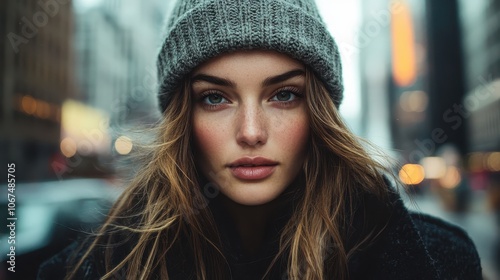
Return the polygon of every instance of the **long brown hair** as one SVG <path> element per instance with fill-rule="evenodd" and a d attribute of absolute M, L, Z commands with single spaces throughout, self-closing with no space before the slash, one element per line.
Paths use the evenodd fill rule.
<path fill-rule="evenodd" d="M 92 258 L 102 274 L 102 279 L 111 279 L 124 275 L 133 279 L 168 279 L 170 253 L 184 247 L 186 263 L 191 264 L 198 279 L 229 279 L 229 268 L 221 249 L 221 242 L 216 224 L 205 195 L 197 172 L 191 143 L 192 121 L 192 103 L 188 78 L 172 99 L 157 130 L 157 137 L 143 157 L 143 164 L 134 178 L 112 208 L 106 221 L 67 277 L 72 280 L 87 260 Z M 373 160 L 357 137 L 352 134 L 342 120 L 327 91 L 310 69 L 306 69 L 306 98 L 311 130 L 309 150 L 303 167 L 304 185 L 297 187 L 296 206 L 290 219 L 282 230 L 279 251 L 267 271 L 266 276 L 280 259 L 286 259 L 287 279 L 348 279 L 348 259 L 359 249 L 370 244 L 382 230 L 387 220 L 386 212 L 363 209 L 366 196 L 375 198 L 383 208 L 387 199 L 387 187 L 381 174 L 385 169 L 382 165 Z M 363 221 L 360 227 L 353 227 L 355 217 L 361 210 Z"/>

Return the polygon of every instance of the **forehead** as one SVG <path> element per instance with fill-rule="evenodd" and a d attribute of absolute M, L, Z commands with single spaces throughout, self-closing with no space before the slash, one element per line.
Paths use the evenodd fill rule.
<path fill-rule="evenodd" d="M 287 55 L 273 51 L 261 50 L 241 50 L 223 54 L 209 60 L 202 64 L 194 70 L 193 75 L 200 74 L 200 73 L 220 76 L 240 78 L 245 78 L 246 75 L 252 74 L 265 77 L 278 74 L 295 69 L 304 69 L 304 65 L 300 62 Z"/>

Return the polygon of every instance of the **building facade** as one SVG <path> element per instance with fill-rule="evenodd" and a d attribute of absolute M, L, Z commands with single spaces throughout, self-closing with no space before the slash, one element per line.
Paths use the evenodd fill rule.
<path fill-rule="evenodd" d="M 466 67 L 465 78 L 466 95 L 455 117 L 456 122 L 463 120 L 468 123 L 469 152 L 500 152 L 500 3 L 496 1 L 483 0 L 475 1 L 469 1 L 459 0 L 461 25 L 463 32 L 462 44 L 464 45 L 463 56 Z"/>
<path fill-rule="evenodd" d="M 0 86 L 1 93 L 0 98 L 0 163 L 16 162 L 18 179 L 28 181 L 50 179 L 55 177 L 51 164 L 59 154 L 61 106 L 65 99 L 74 95 L 75 88 L 73 76 L 74 67 L 72 38 L 73 18 L 71 1 L 63 0 L 30 1 L 26 0 L 9 0 L 0 2 L 0 35 L 3 43 L 0 47 L 0 74 L 2 82 Z"/>

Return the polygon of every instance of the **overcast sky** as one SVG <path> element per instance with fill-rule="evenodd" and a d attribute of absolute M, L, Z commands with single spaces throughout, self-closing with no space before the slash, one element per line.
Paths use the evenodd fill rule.
<path fill-rule="evenodd" d="M 359 0 L 316 0 L 321 14 L 330 31 L 338 44 L 340 42 L 351 45 L 354 43 L 356 31 L 359 29 L 361 18 L 360 11 Z M 341 56 L 343 69 L 344 83 L 344 99 L 341 108 L 342 115 L 347 118 L 349 122 L 359 122 L 360 117 L 361 105 L 360 99 L 361 95 L 360 91 L 359 58 L 358 53 L 353 53 L 346 57 L 346 54 L 341 52 Z M 360 124 L 349 123 L 354 127 Z"/>

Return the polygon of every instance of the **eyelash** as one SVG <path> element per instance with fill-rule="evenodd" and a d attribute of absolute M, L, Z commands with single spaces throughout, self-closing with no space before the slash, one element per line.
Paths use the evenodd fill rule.
<path fill-rule="evenodd" d="M 279 101 L 277 100 L 273 102 L 279 103 L 281 107 L 282 106 L 286 107 L 291 106 L 294 104 L 303 97 L 303 95 L 300 91 L 300 90 L 294 87 L 286 87 L 278 89 L 274 92 L 271 98 L 271 99 L 277 96 L 279 93 L 284 92 L 288 92 L 292 93 L 295 97 L 296 98 L 290 101 Z M 200 99 L 199 99 L 203 106 L 207 107 L 208 109 L 213 110 L 217 109 L 222 104 L 229 103 L 227 102 L 226 102 L 215 105 L 204 102 L 206 98 L 213 95 L 217 95 L 224 99 L 228 102 L 228 98 L 226 98 L 224 94 L 218 91 L 210 90 L 211 91 L 206 91 L 202 93 Z"/>
<path fill-rule="evenodd" d="M 295 97 L 293 100 L 289 101 L 278 101 L 280 100 L 274 101 L 280 103 L 281 106 L 285 106 L 286 107 L 294 105 L 296 102 L 300 100 L 303 96 L 299 89 L 295 87 L 285 87 L 279 89 L 274 92 L 272 98 L 276 97 L 279 93 L 284 92 L 288 92 L 292 93 Z"/>
<path fill-rule="evenodd" d="M 205 99 L 210 96 L 215 95 L 217 95 L 226 100 L 228 100 L 225 96 L 225 95 L 218 91 L 210 90 L 211 91 L 206 91 L 202 93 L 201 94 L 200 101 L 202 104 L 204 106 L 211 110 L 214 110 L 221 106 L 220 104 L 216 105 L 210 104 L 205 102 Z M 220 103 L 223 104 L 225 103 Z"/>

